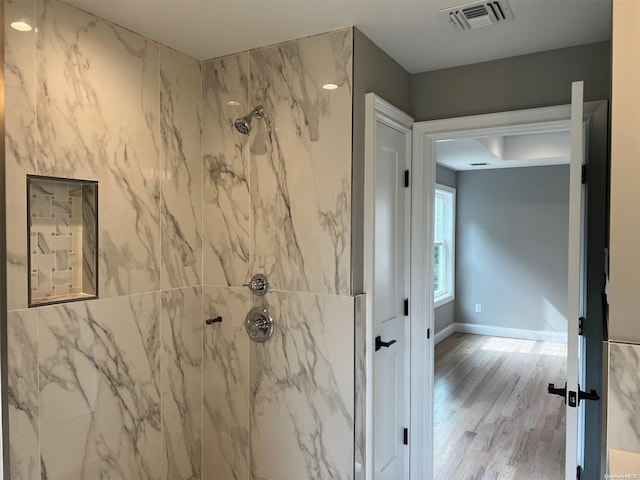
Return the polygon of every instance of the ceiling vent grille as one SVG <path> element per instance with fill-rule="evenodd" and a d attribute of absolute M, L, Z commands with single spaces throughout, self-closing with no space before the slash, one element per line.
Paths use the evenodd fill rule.
<path fill-rule="evenodd" d="M 457 31 L 460 31 L 484 27 L 499 23 L 503 23 L 515 19 L 507 0 L 501 0 L 499 1 L 490 1 L 476 2 L 440 10 L 447 15 L 449 24 Z"/>

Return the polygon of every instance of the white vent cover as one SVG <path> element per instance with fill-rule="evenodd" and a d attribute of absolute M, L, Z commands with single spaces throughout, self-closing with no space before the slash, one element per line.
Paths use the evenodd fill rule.
<path fill-rule="evenodd" d="M 495 24 L 515 19 L 507 0 L 500 0 L 498 1 L 489 1 L 475 2 L 448 8 L 440 10 L 448 16 L 448 21 L 456 31 L 459 31 L 489 26 Z"/>

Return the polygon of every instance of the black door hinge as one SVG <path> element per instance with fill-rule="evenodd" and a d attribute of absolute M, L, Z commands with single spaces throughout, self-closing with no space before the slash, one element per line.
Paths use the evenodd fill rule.
<path fill-rule="evenodd" d="M 430 329 L 428 329 L 427 332 L 427 339 L 430 339 Z"/>
<path fill-rule="evenodd" d="M 409 170 L 405 170 L 404 173 L 404 185 L 405 187 L 409 187 L 410 185 L 410 172 Z"/>
<path fill-rule="evenodd" d="M 585 318 L 583 317 L 579 317 L 579 335 L 583 336 L 584 334 L 584 326 Z"/>
<path fill-rule="evenodd" d="M 577 472 L 576 476 L 577 480 L 581 480 L 581 476 L 582 468 L 579 464 L 577 467 Z"/>
<path fill-rule="evenodd" d="M 409 441 L 408 430 L 408 428 L 404 428 L 403 435 L 403 441 L 404 445 L 408 445 Z"/>
<path fill-rule="evenodd" d="M 405 299 L 404 300 L 404 316 L 408 316 L 409 314 L 409 299 L 407 298 Z"/>
<path fill-rule="evenodd" d="M 586 184 L 587 180 L 587 170 L 586 165 L 582 165 L 581 168 L 581 182 L 582 184 Z"/>

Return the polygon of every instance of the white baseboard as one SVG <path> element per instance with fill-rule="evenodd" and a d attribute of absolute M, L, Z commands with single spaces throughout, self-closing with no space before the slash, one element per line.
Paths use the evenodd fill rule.
<path fill-rule="evenodd" d="M 476 334 L 483 335 L 521 339 L 527 340 L 544 341 L 560 343 L 567 343 L 567 334 L 559 332 L 531 330 L 491 326 L 465 323 L 455 323 L 450 327 L 453 327 L 455 332 Z M 435 336 L 437 337 L 440 332 Z"/>
<path fill-rule="evenodd" d="M 451 335 L 456 332 L 510 338 L 561 343 L 567 343 L 567 334 L 553 331 L 544 331 L 510 328 L 475 324 L 463 323 L 452 323 L 435 334 L 435 345 L 441 342 Z"/>
<path fill-rule="evenodd" d="M 451 335 L 456 332 L 455 325 L 455 323 L 449 325 L 438 332 L 434 335 L 435 345 L 436 345 L 444 340 Z"/>

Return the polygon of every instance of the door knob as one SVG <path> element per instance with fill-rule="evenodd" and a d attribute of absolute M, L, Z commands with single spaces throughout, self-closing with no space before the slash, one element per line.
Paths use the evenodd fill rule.
<path fill-rule="evenodd" d="M 376 338 L 375 336 L 375 351 L 379 350 L 383 347 L 389 347 L 395 343 L 396 343 L 396 340 L 392 340 L 388 342 L 384 342 L 381 340 L 381 336 L 377 336 Z"/>

